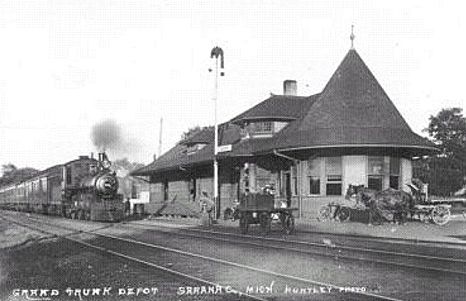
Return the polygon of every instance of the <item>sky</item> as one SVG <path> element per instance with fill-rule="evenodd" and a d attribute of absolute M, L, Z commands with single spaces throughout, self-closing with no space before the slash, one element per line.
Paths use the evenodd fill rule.
<path fill-rule="evenodd" d="M 282 94 L 282 82 L 287 79 L 298 80 L 298 95 L 308 96 L 320 92 L 350 48 L 351 25 L 354 24 L 355 48 L 378 80 L 413 131 L 424 136 L 429 117 L 443 108 L 458 107 L 465 109 L 464 71 L 466 67 L 466 23 L 462 1 L 264 1 L 242 0 L 182 1 L 36 0 L 8 1 L 0 0 L 0 164 L 11 162 L 20 168 L 26 166 L 42 169 L 97 151 L 91 140 L 91 128 L 97 123 L 110 119 L 118 123 L 122 130 L 125 147 L 109 153 L 112 158 L 127 157 L 132 161 L 150 163 L 159 147 L 160 118 L 163 118 L 162 152 L 174 146 L 184 131 L 193 126 L 214 124 L 213 107 L 214 75 L 207 70 L 215 63 L 210 57 L 211 48 L 220 46 L 225 52 L 225 77 L 220 79 L 218 93 L 218 120 L 224 122 L 274 94 Z"/>

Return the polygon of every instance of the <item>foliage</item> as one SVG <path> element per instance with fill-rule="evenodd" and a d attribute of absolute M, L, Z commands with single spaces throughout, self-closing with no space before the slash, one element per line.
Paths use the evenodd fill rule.
<path fill-rule="evenodd" d="M 182 134 L 180 142 L 193 137 L 200 132 L 209 128 L 209 126 L 204 126 L 202 127 L 198 125 L 195 126 L 190 128 Z"/>
<path fill-rule="evenodd" d="M 112 162 L 112 169 L 116 172 L 119 179 L 119 193 L 123 194 L 125 199 L 128 198 L 137 198 L 137 191 L 140 191 L 146 183 L 133 177 L 128 174 L 133 171 L 143 167 L 144 164 L 136 162 L 130 162 L 127 157 L 126 158 L 118 159 Z"/>
<path fill-rule="evenodd" d="M 431 138 L 440 150 L 438 155 L 416 161 L 413 166 L 414 176 L 429 184 L 430 190 L 432 194 L 444 196 L 450 195 L 461 188 L 465 184 L 466 170 L 466 119 L 462 114 L 462 108 L 450 108 L 448 109 L 443 109 L 435 116 L 429 118 L 429 124 L 426 130 Z"/>
<path fill-rule="evenodd" d="M 1 168 L 2 170 L 2 177 L 0 177 L 0 186 L 8 185 L 14 183 L 18 182 L 23 181 L 33 176 L 39 172 L 37 169 L 32 168 L 28 167 L 22 168 L 17 168 L 14 164 L 10 163 L 6 164 L 3 164 Z"/>
<path fill-rule="evenodd" d="M 462 108 L 451 108 L 449 109 L 443 109 L 435 116 L 431 116 L 429 125 L 427 129 L 428 133 L 434 140 L 441 150 L 443 155 L 451 159 L 460 165 L 465 164 L 466 158 L 466 119 L 462 114 Z"/>
<path fill-rule="evenodd" d="M 112 162 L 112 168 L 116 171 L 125 171 L 130 172 L 140 168 L 144 167 L 144 164 L 136 162 L 131 162 L 127 159 L 129 158 L 121 158 L 123 159 L 118 159 Z"/>

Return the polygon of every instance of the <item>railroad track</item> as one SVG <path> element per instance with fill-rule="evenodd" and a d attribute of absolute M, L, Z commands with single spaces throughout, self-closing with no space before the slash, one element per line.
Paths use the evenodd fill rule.
<path fill-rule="evenodd" d="M 415 269 L 453 274 L 466 275 L 466 259 L 455 257 L 443 257 L 432 255 L 428 255 L 410 252 L 404 252 L 375 248 L 359 247 L 340 245 L 335 244 L 331 241 L 323 242 L 295 241 L 297 240 L 263 237 L 208 230 L 187 228 L 173 230 L 166 226 L 166 230 L 162 230 L 158 224 L 157 228 L 150 225 L 134 222 L 124 224 L 126 225 L 173 235 L 181 235 L 200 239 L 213 240 L 237 244 L 249 245 L 257 247 L 268 248 L 297 253 L 316 255 L 333 258 L 340 260 L 354 260 L 394 266 L 409 269 Z"/>
<path fill-rule="evenodd" d="M 296 294 L 284 295 L 286 291 L 278 287 L 292 283 L 294 287 L 321 288 L 326 288 L 332 292 L 321 294 L 317 296 L 319 300 L 399 300 L 395 298 L 365 291 L 349 291 L 341 292 L 342 287 L 334 284 L 299 277 L 275 271 L 218 258 L 203 255 L 129 238 L 120 237 L 115 235 L 100 233 L 96 230 L 80 230 L 73 227 L 67 227 L 50 223 L 43 218 L 27 217 L 21 217 L 21 221 L 1 216 L 3 218 L 19 225 L 50 234 L 56 235 L 93 249 L 134 262 L 164 271 L 209 286 L 229 287 L 234 293 L 247 299 L 256 300 L 288 300 L 301 299 L 308 300 L 314 296 Z M 263 283 L 276 283 L 277 293 L 271 294 L 264 293 L 259 287 L 249 289 L 248 285 L 254 280 L 261 279 Z"/>

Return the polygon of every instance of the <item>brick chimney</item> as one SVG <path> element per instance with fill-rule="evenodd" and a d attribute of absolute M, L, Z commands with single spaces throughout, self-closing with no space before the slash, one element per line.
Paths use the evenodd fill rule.
<path fill-rule="evenodd" d="M 297 94 L 297 81 L 293 80 L 285 80 L 283 83 L 283 90 L 284 88 L 283 94 L 285 95 L 292 96 L 296 96 Z"/>

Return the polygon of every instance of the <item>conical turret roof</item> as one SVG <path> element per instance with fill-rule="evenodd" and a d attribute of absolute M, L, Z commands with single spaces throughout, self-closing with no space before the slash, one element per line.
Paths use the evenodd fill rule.
<path fill-rule="evenodd" d="M 310 147 L 355 146 L 386 146 L 432 148 L 433 146 L 424 139 L 413 132 L 410 128 L 369 69 L 355 50 L 351 48 L 329 81 L 317 100 L 313 104 L 305 115 L 285 129 L 277 136 L 278 148 Z"/>

